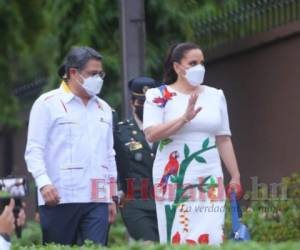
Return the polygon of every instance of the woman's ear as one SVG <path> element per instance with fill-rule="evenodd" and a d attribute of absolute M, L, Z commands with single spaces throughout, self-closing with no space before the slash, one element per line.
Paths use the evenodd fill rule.
<path fill-rule="evenodd" d="M 181 65 L 179 63 L 175 62 L 173 64 L 173 68 L 177 75 L 181 75 L 185 74 L 185 72 Z"/>

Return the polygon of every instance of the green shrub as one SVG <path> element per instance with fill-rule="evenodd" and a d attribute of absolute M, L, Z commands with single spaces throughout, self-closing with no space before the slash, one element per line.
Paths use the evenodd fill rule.
<path fill-rule="evenodd" d="M 289 177 L 284 177 L 278 190 L 281 196 L 277 197 L 271 195 L 265 196 L 266 190 L 262 187 L 258 189 L 257 199 L 253 200 L 255 194 L 247 193 L 248 197 L 252 197 L 248 207 L 244 207 L 244 214 L 242 220 L 249 228 L 252 240 L 260 242 L 236 243 L 228 241 L 219 249 L 237 249 L 276 249 L 280 250 L 287 249 L 300 249 L 300 178 L 299 174 L 294 174 Z M 156 250 L 179 249 L 189 249 L 189 246 L 179 246 L 175 248 L 173 246 L 157 245 L 147 246 L 141 243 L 136 242 L 128 243 L 128 233 L 119 214 L 115 224 L 111 226 L 109 238 L 109 248 L 113 250 L 132 249 Z M 23 231 L 21 240 L 13 237 L 13 249 L 46 250 L 52 250 L 81 249 L 77 247 L 66 247 L 55 245 L 50 245 L 46 247 L 41 246 L 41 233 L 39 224 L 33 222 L 29 222 Z M 231 231 L 231 222 L 229 206 L 227 203 L 227 210 L 225 224 L 225 233 L 229 239 Z M 269 245 L 263 242 L 270 242 L 290 241 L 298 241 L 298 243 L 288 243 L 273 244 Z M 88 243 L 83 249 L 91 250 L 100 248 Z M 203 247 L 200 249 L 215 249 L 212 247 Z"/>
<path fill-rule="evenodd" d="M 277 195 L 273 195 L 264 187 L 259 187 L 257 195 L 249 192 L 245 195 L 251 198 L 250 204 L 248 208 L 243 209 L 243 216 L 242 220 L 249 228 L 252 240 L 259 241 L 264 241 L 268 242 L 271 241 L 275 242 L 292 240 L 293 241 L 300 241 L 300 178 L 299 174 L 293 174 L 292 176 L 283 178 L 279 186 L 278 185 Z M 231 229 L 230 212 L 227 212 L 226 218 L 225 229 L 226 235 L 230 235 Z"/>
<path fill-rule="evenodd" d="M 275 243 L 270 244 L 266 243 L 250 242 L 238 243 L 229 241 L 221 246 L 222 247 L 214 246 L 199 245 L 194 247 L 187 245 L 180 245 L 176 246 L 172 245 L 157 245 L 159 244 L 152 245 L 148 245 L 141 243 L 137 242 L 129 245 L 115 246 L 108 249 L 115 250 L 142 250 L 140 249 L 147 250 L 172 250 L 170 249 L 179 250 L 187 250 L 191 249 L 196 250 L 253 250 L 300 250 L 300 242 L 289 242 L 274 244 Z M 16 246 L 13 247 L 12 250 L 71 250 L 77 250 L 82 249 L 89 250 L 104 249 L 108 248 L 99 247 L 88 243 L 82 247 L 75 246 L 73 247 L 57 245 L 52 245 L 42 246 L 40 245 L 28 247 Z"/>

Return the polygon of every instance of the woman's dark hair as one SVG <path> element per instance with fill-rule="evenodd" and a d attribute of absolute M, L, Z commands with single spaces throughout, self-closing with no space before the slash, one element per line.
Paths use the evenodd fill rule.
<path fill-rule="evenodd" d="M 101 61 L 102 59 L 102 55 L 92 48 L 88 47 L 75 47 L 70 50 L 70 52 L 65 56 L 63 64 L 59 67 L 58 71 L 58 75 L 62 78 L 67 79 L 70 77 L 69 72 L 70 68 L 77 68 L 78 70 L 82 70 L 90 59 L 95 59 Z"/>
<path fill-rule="evenodd" d="M 170 47 L 165 60 L 164 65 L 164 69 L 163 80 L 165 84 L 169 84 L 174 83 L 177 79 L 177 74 L 174 69 L 173 67 L 173 63 L 176 62 L 180 63 L 180 62 L 185 55 L 189 50 L 196 49 L 200 49 L 200 47 L 194 43 L 186 42 L 187 43 L 183 43 L 175 44 Z"/>

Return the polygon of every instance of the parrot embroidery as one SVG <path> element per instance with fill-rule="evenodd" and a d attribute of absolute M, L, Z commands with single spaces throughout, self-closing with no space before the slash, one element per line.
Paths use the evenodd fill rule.
<path fill-rule="evenodd" d="M 165 167 L 163 176 L 159 184 L 159 187 L 162 187 L 163 193 L 164 195 L 166 192 L 168 180 L 171 175 L 177 175 L 177 173 L 179 168 L 179 164 L 178 160 L 177 160 L 179 156 L 178 151 L 173 151 L 169 156 L 169 161 Z"/>
<path fill-rule="evenodd" d="M 162 108 L 165 107 L 166 103 L 170 100 L 172 100 L 172 97 L 177 95 L 176 94 L 175 92 L 169 92 L 166 85 L 163 85 L 159 87 L 159 89 L 162 95 L 162 97 L 157 97 L 153 99 L 153 103 L 156 103 L 158 106 Z"/>

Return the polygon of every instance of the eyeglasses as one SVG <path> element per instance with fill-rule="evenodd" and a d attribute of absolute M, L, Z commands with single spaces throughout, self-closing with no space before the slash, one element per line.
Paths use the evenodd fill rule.
<path fill-rule="evenodd" d="M 107 74 L 103 71 L 97 72 L 99 71 L 83 71 L 81 72 L 85 75 L 83 76 L 89 77 L 99 75 L 100 78 L 104 79 L 106 75 Z"/>

